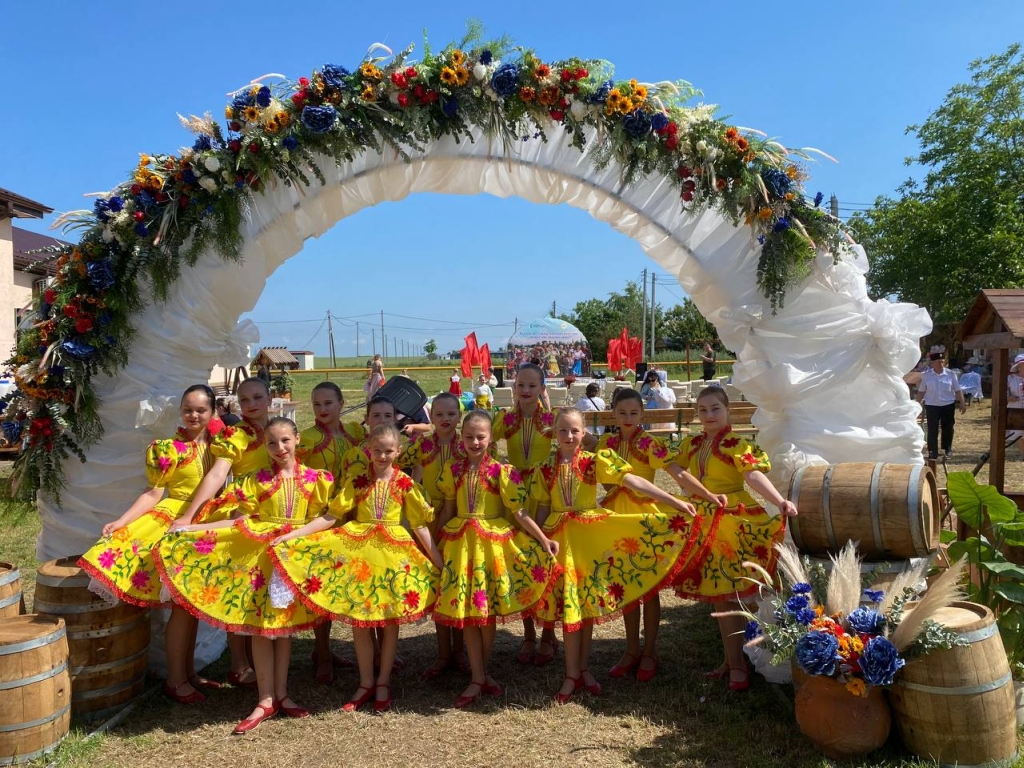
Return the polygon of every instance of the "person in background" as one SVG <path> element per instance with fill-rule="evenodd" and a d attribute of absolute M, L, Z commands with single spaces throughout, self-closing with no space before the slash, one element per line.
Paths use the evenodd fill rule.
<path fill-rule="evenodd" d="M 1008 395 L 1007 409 L 1024 409 L 1024 379 L 1021 375 L 1024 364 L 1024 354 L 1018 354 L 1010 367 L 1007 381 Z M 1006 434 L 1006 440 L 1015 442 L 1022 461 L 1024 461 L 1024 430 L 1008 430 Z"/>
<path fill-rule="evenodd" d="M 460 397 L 462 393 L 461 382 L 461 377 L 459 374 L 459 369 L 453 367 L 452 374 L 449 379 L 450 383 L 448 392 L 458 397 Z"/>
<path fill-rule="evenodd" d="M 958 407 L 962 415 L 966 410 L 965 400 L 956 374 L 945 367 L 944 352 L 940 349 L 933 348 L 929 355 L 930 368 L 922 373 L 921 381 L 918 388 L 918 401 L 924 404 L 927 421 L 927 443 L 929 459 L 934 460 L 938 459 L 939 441 L 939 433 L 941 427 L 941 446 L 945 458 L 951 456 L 955 421 L 955 411 Z"/>
<path fill-rule="evenodd" d="M 583 413 L 606 410 L 606 404 L 603 398 L 600 397 L 600 388 L 597 383 L 591 382 L 586 387 L 585 394 L 580 397 L 575 405 L 576 408 Z M 604 430 L 602 426 L 597 426 L 592 429 L 588 427 L 587 431 L 595 435 L 600 436 Z"/>
<path fill-rule="evenodd" d="M 225 398 L 216 398 L 216 406 L 217 416 L 225 426 L 233 426 L 237 424 L 241 421 L 240 417 L 231 411 L 231 404 L 226 401 Z"/>
<path fill-rule="evenodd" d="M 487 383 L 489 387 L 494 388 L 498 386 L 498 381 L 492 369 L 488 369 L 485 373 L 487 377 Z"/>
<path fill-rule="evenodd" d="M 702 362 L 702 380 L 708 381 L 716 376 L 716 354 L 710 343 L 705 343 L 701 360 Z"/>
<path fill-rule="evenodd" d="M 269 389 L 271 380 L 270 368 L 264 363 L 259 365 L 257 372 L 257 378 L 264 382 Z"/>
<path fill-rule="evenodd" d="M 383 364 L 379 355 L 375 355 L 370 367 L 369 377 L 364 384 L 364 389 L 367 401 L 371 401 L 375 396 L 377 392 L 385 382 L 385 378 L 383 372 Z"/>
<path fill-rule="evenodd" d="M 491 389 L 487 382 L 485 375 L 481 373 L 474 388 L 475 408 L 488 411 L 491 409 L 492 395 Z"/>

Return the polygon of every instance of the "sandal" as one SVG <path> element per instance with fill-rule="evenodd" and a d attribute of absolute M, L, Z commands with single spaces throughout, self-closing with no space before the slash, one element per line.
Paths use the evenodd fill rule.
<path fill-rule="evenodd" d="M 608 672 L 609 677 L 616 679 L 622 678 L 632 673 L 640 664 L 641 657 L 628 652 L 624 652 L 622 659 L 629 657 L 630 661 L 628 664 L 622 664 L 621 661 L 615 664 Z"/>
<path fill-rule="evenodd" d="M 602 685 L 595 679 L 593 683 L 587 683 L 584 675 L 589 673 L 589 669 L 581 669 L 579 680 L 583 682 L 583 687 L 591 694 L 598 697 L 602 691 Z"/>
<path fill-rule="evenodd" d="M 537 641 L 524 639 L 521 644 L 516 656 L 517 663 L 528 665 L 533 664 L 536 650 Z M 533 650 L 527 651 L 525 649 L 528 644 L 533 646 Z"/>
<path fill-rule="evenodd" d="M 477 688 L 476 692 L 472 694 L 468 694 L 464 693 L 457 698 L 454 704 L 455 707 L 460 709 L 468 707 L 476 701 L 484 690 L 485 683 L 480 683 L 472 680 L 467 688 L 474 686 Z"/>
<path fill-rule="evenodd" d="M 357 688 L 356 694 L 363 690 L 364 694 L 355 696 L 341 707 L 343 712 L 355 712 L 370 700 L 374 690 L 372 686 L 368 687 L 360 685 Z"/>
<path fill-rule="evenodd" d="M 642 656 L 640 665 L 637 670 L 636 677 L 639 682 L 648 682 L 656 676 L 659 665 L 659 660 L 657 656 L 646 655 Z M 653 667 L 644 667 L 642 659 L 650 659 L 653 663 Z"/>
<path fill-rule="evenodd" d="M 558 647 L 558 643 L 557 639 L 546 641 L 542 639 L 538 644 L 538 650 L 534 657 L 533 662 L 534 666 L 538 667 L 542 667 L 552 662 L 557 654 Z M 551 648 L 550 653 L 542 653 L 539 649 L 539 645 L 549 644 Z"/>
<path fill-rule="evenodd" d="M 187 680 L 174 687 L 165 683 L 164 688 L 164 694 L 179 704 L 189 705 L 202 703 L 206 700 L 206 696 L 198 690 L 194 690 L 188 694 L 180 694 L 179 691 L 183 686 L 192 684 Z"/>

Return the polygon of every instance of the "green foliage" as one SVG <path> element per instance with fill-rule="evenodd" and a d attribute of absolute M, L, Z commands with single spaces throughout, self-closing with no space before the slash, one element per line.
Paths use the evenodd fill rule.
<path fill-rule="evenodd" d="M 688 348 L 696 348 L 709 340 L 715 347 L 719 342 L 717 330 L 700 312 L 690 298 L 684 298 L 683 303 L 669 308 L 664 314 L 657 328 L 659 339 L 664 339 L 666 346 L 671 349 L 682 350 Z"/>
<path fill-rule="evenodd" d="M 1018 288 L 1024 285 L 1024 207 L 1020 193 L 1024 186 L 1024 61 L 1019 43 L 1002 53 L 970 63 L 971 82 L 953 86 L 940 107 L 924 123 L 907 128 L 920 141 L 920 153 L 906 162 L 926 171 L 923 180 L 908 180 L 898 191 L 898 198 L 879 197 L 872 209 L 851 219 L 849 226 L 870 256 L 869 288 L 875 297 L 895 296 L 924 306 L 937 322 L 959 322 L 981 288 Z M 772 280 L 782 273 L 776 269 L 768 279 Z"/>
<path fill-rule="evenodd" d="M 584 334 L 590 344 L 592 359 L 598 362 L 607 358 L 607 344 L 609 339 L 619 336 L 623 327 L 627 327 L 632 335 L 641 337 L 644 311 L 642 289 L 634 283 L 628 283 L 621 292 L 613 292 L 604 300 L 593 298 L 577 303 L 571 312 L 563 314 L 559 317 L 573 324 Z M 660 324 L 662 317 L 661 308 L 657 308 L 656 326 Z M 650 324 L 649 314 L 646 322 Z"/>
<path fill-rule="evenodd" d="M 287 370 L 283 370 L 272 378 L 270 385 L 271 391 L 279 395 L 286 392 L 291 392 L 294 387 L 294 380 Z"/>
<path fill-rule="evenodd" d="M 437 348 L 437 344 L 434 339 L 430 339 L 423 345 L 423 350 L 429 359 L 434 359 L 436 355 Z"/>

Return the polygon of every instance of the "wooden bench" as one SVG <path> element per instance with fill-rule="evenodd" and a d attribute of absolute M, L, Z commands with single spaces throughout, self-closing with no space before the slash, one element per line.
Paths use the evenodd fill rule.
<path fill-rule="evenodd" d="M 664 409 L 644 409 L 643 423 L 654 424 L 673 424 L 673 428 L 658 428 L 647 430 L 653 434 L 678 434 L 681 438 L 690 431 L 689 425 L 697 421 L 696 408 L 691 405 Z M 757 430 L 750 422 L 756 408 L 753 404 L 741 402 L 731 404 L 730 415 L 734 431 L 743 434 L 756 434 Z M 589 428 L 615 426 L 616 420 L 613 411 L 591 411 L 583 413 L 585 426 Z"/>

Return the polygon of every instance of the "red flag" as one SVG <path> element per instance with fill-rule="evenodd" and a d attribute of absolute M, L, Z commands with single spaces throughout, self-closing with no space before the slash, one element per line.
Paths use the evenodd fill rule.
<path fill-rule="evenodd" d="M 614 373 L 621 371 L 622 367 L 622 361 L 621 342 L 619 338 L 614 338 L 608 341 L 608 348 L 607 357 L 609 370 Z"/>
<path fill-rule="evenodd" d="M 468 346 L 461 350 L 461 373 L 462 377 L 468 379 L 467 391 L 472 391 L 472 380 L 473 372 L 472 367 L 473 363 L 472 354 Z"/>
<path fill-rule="evenodd" d="M 627 356 L 628 352 L 629 344 L 629 340 L 628 331 L 627 327 L 623 327 L 619 337 L 620 343 L 621 344 L 620 349 L 623 356 Z"/>
<path fill-rule="evenodd" d="M 489 345 L 485 343 L 478 349 L 478 361 L 481 368 L 481 372 L 488 376 L 491 368 L 491 358 L 489 349 Z"/>
<path fill-rule="evenodd" d="M 475 332 L 472 332 L 464 338 L 465 347 L 469 352 L 471 363 L 474 364 L 478 363 L 479 348 Z"/>
<path fill-rule="evenodd" d="M 629 368 L 635 371 L 637 365 L 643 357 L 640 339 L 633 337 L 629 339 L 627 356 Z"/>

